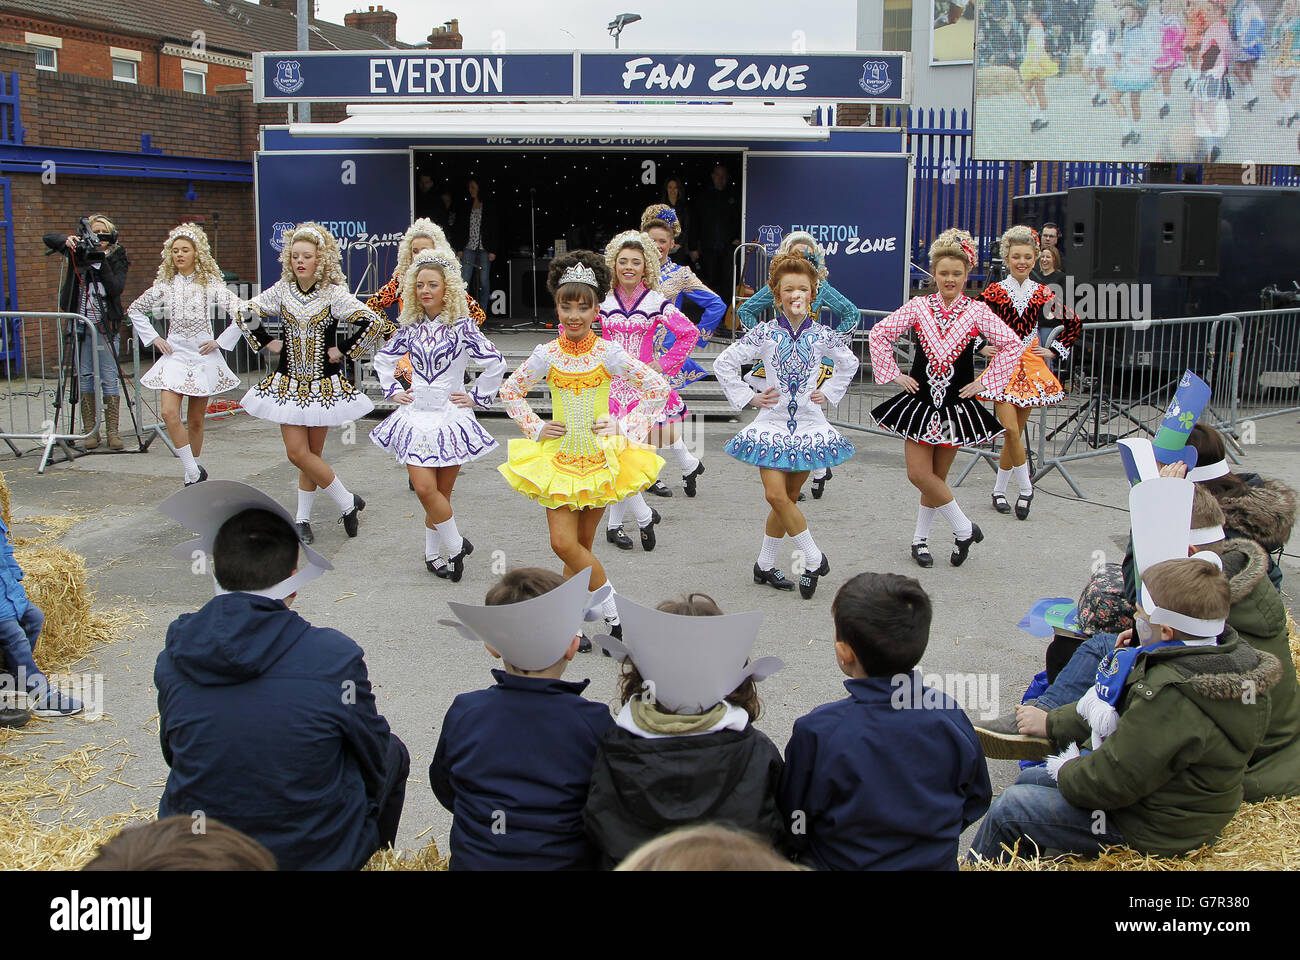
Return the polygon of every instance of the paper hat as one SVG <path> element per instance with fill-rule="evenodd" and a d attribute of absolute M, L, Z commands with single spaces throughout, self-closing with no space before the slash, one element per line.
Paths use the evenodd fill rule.
<path fill-rule="evenodd" d="M 1212 620 L 1193 617 L 1164 608 L 1155 603 L 1146 585 L 1140 587 L 1141 604 L 1152 624 L 1168 626 L 1196 638 L 1217 638 L 1225 630 L 1226 620 L 1222 618 Z M 1190 559 L 1205 561 L 1222 572 L 1222 561 L 1218 554 L 1207 551 L 1197 551 Z"/>
<path fill-rule="evenodd" d="M 178 545 L 173 551 L 174 557 L 184 560 L 192 558 L 196 550 L 211 554 L 215 538 L 222 525 L 232 517 L 248 509 L 265 510 L 281 518 L 296 532 L 295 520 L 287 510 L 267 494 L 247 484 L 229 480 L 211 480 L 189 485 L 165 499 L 157 508 L 161 513 L 177 521 L 199 535 L 197 539 Z M 309 546 L 300 542 L 308 564 L 286 580 L 266 588 L 250 592 L 276 599 L 283 599 L 298 591 L 302 586 L 333 568 L 331 563 Z M 218 592 L 225 592 L 218 585 Z"/>
<path fill-rule="evenodd" d="M 1154 564 L 1165 560 L 1187 558 L 1189 549 L 1194 483 L 1182 478 L 1157 477 L 1139 483 L 1130 489 L 1129 500 L 1134 558 L 1139 575 Z"/>
<path fill-rule="evenodd" d="M 1178 387 L 1152 442 L 1156 459 L 1161 465 L 1181 461 L 1186 462 L 1189 470 L 1197 465 L 1197 450 L 1186 444 L 1187 438 L 1200 415 L 1209 403 L 1212 391 L 1208 384 L 1190 370 L 1184 371 Z"/>
<path fill-rule="evenodd" d="M 487 644 L 508 663 L 522 670 L 535 671 L 550 667 L 562 658 L 573 639 L 580 631 L 584 619 L 594 619 L 600 605 L 611 592 L 608 583 L 593 593 L 588 590 L 591 567 L 578 573 L 548 593 L 518 603 L 497 605 L 475 605 L 448 601 L 448 605 L 456 619 L 439 619 L 440 624 L 453 627 L 467 640 Z"/>
<path fill-rule="evenodd" d="M 1121 459 L 1128 481 L 1133 485 L 1159 476 L 1159 464 L 1156 460 L 1153 445 L 1147 437 L 1121 439 L 1118 444 Z"/>
<path fill-rule="evenodd" d="M 719 616 L 692 616 L 671 614 L 648 608 L 620 596 L 618 606 L 624 641 L 601 635 L 592 639 L 616 658 L 630 658 L 652 691 L 654 700 L 673 713 L 698 714 L 715 706 L 749 677 L 762 681 L 785 666 L 780 658 L 764 657 L 747 664 L 764 617 L 758 611 Z"/>

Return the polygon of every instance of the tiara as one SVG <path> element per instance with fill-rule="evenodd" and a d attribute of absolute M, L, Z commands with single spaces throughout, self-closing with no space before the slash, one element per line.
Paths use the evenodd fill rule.
<path fill-rule="evenodd" d="M 293 238 L 296 239 L 303 235 L 310 236 L 318 246 L 325 246 L 326 242 L 325 237 L 319 231 L 312 227 L 298 227 L 293 234 Z"/>
<path fill-rule="evenodd" d="M 413 271 L 418 267 L 434 264 L 442 266 L 445 270 L 450 270 L 454 272 L 458 269 L 455 264 L 431 251 L 421 251 L 413 260 L 408 272 Z"/>
<path fill-rule="evenodd" d="M 173 229 L 169 234 L 167 238 L 166 244 L 169 245 L 177 239 L 183 238 L 187 239 L 197 247 L 200 245 L 198 233 L 192 225 L 186 224 L 182 224 Z"/>
<path fill-rule="evenodd" d="M 594 270 L 585 264 L 578 262 L 566 269 L 560 279 L 560 285 L 571 283 L 579 283 L 587 285 L 599 290 L 599 285 Z"/>

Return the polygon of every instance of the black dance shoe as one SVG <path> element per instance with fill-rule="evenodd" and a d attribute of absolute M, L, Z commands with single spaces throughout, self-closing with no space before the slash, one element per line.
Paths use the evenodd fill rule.
<path fill-rule="evenodd" d="M 828 574 L 830 569 L 828 559 L 823 552 L 821 563 L 816 571 L 806 569 L 799 577 L 799 588 L 800 596 L 806 600 L 812 599 L 815 593 L 819 577 Z"/>
<path fill-rule="evenodd" d="M 365 502 L 359 495 L 353 494 L 353 508 L 347 513 L 342 515 L 338 521 L 344 525 L 346 534 L 350 538 L 354 538 L 358 535 L 359 521 L 359 514 L 361 510 L 365 508 Z"/>
<path fill-rule="evenodd" d="M 445 562 L 439 564 L 434 560 L 426 558 L 426 566 L 427 570 L 442 579 L 448 579 L 451 574 L 451 567 Z"/>
<path fill-rule="evenodd" d="M 1004 494 L 1000 492 L 995 492 L 991 494 L 993 507 L 1001 514 L 1007 514 L 1011 513 L 1012 509 Z"/>
<path fill-rule="evenodd" d="M 608 542 L 614 544 L 619 548 L 625 550 L 632 550 L 634 545 L 632 541 L 620 526 L 615 528 L 607 528 L 606 534 Z"/>
<path fill-rule="evenodd" d="M 953 552 L 950 557 L 950 562 L 953 567 L 960 566 L 965 560 L 972 544 L 982 542 L 985 537 L 977 524 L 972 523 L 972 531 L 971 536 L 965 539 L 955 539 L 955 544 Z"/>
<path fill-rule="evenodd" d="M 1034 495 L 1032 492 L 1028 494 L 1022 493 L 1018 496 L 1015 506 L 1015 514 L 1018 520 L 1024 520 L 1028 517 L 1030 510 L 1030 505 Z"/>
<path fill-rule="evenodd" d="M 580 640 L 578 650 L 579 653 L 590 653 L 593 648 L 592 642 L 585 634 Z"/>
<path fill-rule="evenodd" d="M 813 498 L 818 500 L 821 499 L 824 493 L 826 484 L 833 478 L 833 472 L 828 468 L 826 472 L 822 477 L 813 479 L 811 489 Z"/>
<path fill-rule="evenodd" d="M 467 539 L 463 538 L 462 550 L 456 555 L 450 558 L 449 562 L 450 572 L 447 578 L 454 582 L 459 582 L 462 578 L 465 558 L 473 552 L 474 548 L 471 542 Z"/>
<path fill-rule="evenodd" d="M 926 541 L 911 544 L 911 554 L 917 565 L 923 568 L 929 568 L 933 566 L 934 562 Z"/>
<path fill-rule="evenodd" d="M 192 481 L 186 481 L 184 484 L 185 487 L 205 481 L 208 479 L 208 474 L 205 468 L 200 465 L 199 469 L 200 474 L 198 478 Z"/>
<path fill-rule="evenodd" d="M 656 480 L 645 492 L 662 497 L 672 497 L 673 493 L 662 481 Z"/>
<path fill-rule="evenodd" d="M 308 521 L 296 521 L 296 527 L 299 538 L 304 544 L 310 544 L 314 542 L 314 534 Z"/>
<path fill-rule="evenodd" d="M 697 478 L 705 472 L 705 465 L 701 461 L 694 470 L 688 474 L 683 474 L 683 478 L 685 491 L 685 495 L 689 498 L 695 497 L 697 492 Z"/>
<path fill-rule="evenodd" d="M 778 568 L 772 568 L 768 570 L 763 570 L 755 563 L 753 569 L 754 584 L 766 584 L 780 590 L 793 590 L 795 584 L 784 576 Z"/>
<path fill-rule="evenodd" d="M 640 539 L 643 550 L 647 552 L 652 551 L 656 545 L 656 538 L 654 526 L 661 521 L 661 516 L 652 507 L 652 516 L 650 521 L 644 526 L 640 528 Z"/>

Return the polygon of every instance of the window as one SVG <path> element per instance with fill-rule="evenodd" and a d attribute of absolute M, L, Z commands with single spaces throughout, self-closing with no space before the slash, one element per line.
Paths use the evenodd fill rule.
<path fill-rule="evenodd" d="M 206 78 L 204 73 L 186 70 L 183 73 L 183 90 L 191 93 L 206 94 Z"/>
<path fill-rule="evenodd" d="M 112 74 L 115 81 L 134 84 L 137 83 L 137 65 L 136 61 L 112 58 Z"/>
<path fill-rule="evenodd" d="M 35 66 L 39 70 L 57 71 L 58 67 L 57 62 L 57 49 L 42 47 L 37 47 Z"/>
<path fill-rule="evenodd" d="M 882 29 L 882 44 L 885 51 L 912 51 L 912 7 L 911 0 L 885 0 L 884 5 Z"/>
<path fill-rule="evenodd" d="M 23 37 L 27 45 L 32 48 L 35 54 L 35 66 L 37 70 L 58 71 L 58 52 L 62 45 L 62 39 L 57 36 L 26 32 Z"/>

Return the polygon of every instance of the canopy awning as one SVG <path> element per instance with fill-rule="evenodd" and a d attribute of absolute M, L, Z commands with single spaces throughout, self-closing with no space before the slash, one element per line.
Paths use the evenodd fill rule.
<path fill-rule="evenodd" d="M 292 137 L 348 137 L 413 139 L 418 137 L 479 139 L 501 136 L 512 137 L 654 139 L 717 141 L 812 141 L 829 139 L 830 127 L 810 123 L 816 105 L 784 103 L 683 104 L 628 103 L 538 103 L 350 104 L 347 119 L 334 123 L 297 123 L 288 125 Z"/>

